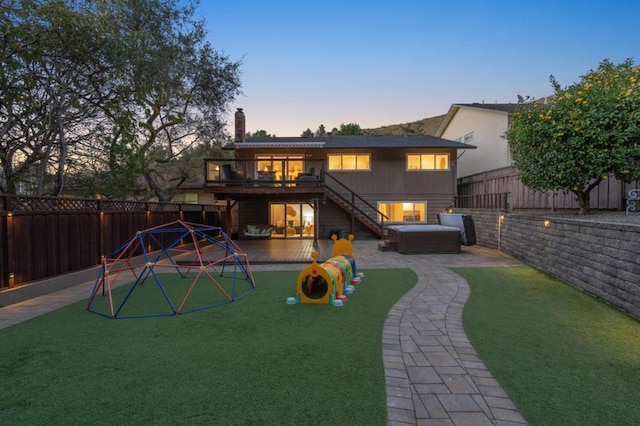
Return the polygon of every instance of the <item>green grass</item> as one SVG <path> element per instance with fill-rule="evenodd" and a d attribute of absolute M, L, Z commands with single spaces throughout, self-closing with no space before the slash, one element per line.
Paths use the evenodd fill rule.
<path fill-rule="evenodd" d="M 367 275 L 343 308 L 324 305 L 286 305 L 286 298 L 295 294 L 297 272 L 255 272 L 257 290 L 236 303 L 177 317 L 112 320 L 85 311 L 85 300 L 0 331 L 0 424 L 141 424 L 317 424 L 386 425 L 386 397 L 381 345 L 382 328 L 389 308 L 417 282 L 416 274 L 407 269 L 365 271 Z"/>
<path fill-rule="evenodd" d="M 509 395 L 530 425 L 640 425 L 640 322 L 598 300 L 529 267 L 505 268 L 455 268 L 454 271 L 464 277 L 471 287 L 471 295 L 463 314 L 463 324 L 470 340 L 481 358 Z"/>

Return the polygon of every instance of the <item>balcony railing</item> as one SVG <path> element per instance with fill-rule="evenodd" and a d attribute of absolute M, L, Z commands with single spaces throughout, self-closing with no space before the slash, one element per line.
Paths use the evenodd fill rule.
<path fill-rule="evenodd" d="M 244 160 L 226 159 L 205 159 L 205 186 L 273 187 L 301 187 L 324 186 L 324 159 L 301 159 L 248 159 Z"/>

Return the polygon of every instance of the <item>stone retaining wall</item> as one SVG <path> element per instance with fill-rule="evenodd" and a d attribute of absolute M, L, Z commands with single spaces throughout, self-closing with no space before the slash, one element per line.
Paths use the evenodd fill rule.
<path fill-rule="evenodd" d="M 469 214 L 473 217 L 476 229 L 477 243 L 483 246 L 496 248 L 536 268 L 546 272 L 567 283 L 598 297 L 632 315 L 640 320 L 640 225 L 610 222 L 548 214 L 506 213 L 494 210 L 468 209 L 456 209 L 456 213 Z"/>

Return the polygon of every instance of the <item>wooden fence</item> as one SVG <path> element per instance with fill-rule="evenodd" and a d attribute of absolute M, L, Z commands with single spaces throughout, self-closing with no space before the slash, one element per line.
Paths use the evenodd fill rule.
<path fill-rule="evenodd" d="M 521 209 L 552 209 L 579 209 L 574 193 L 556 193 L 531 190 L 520 181 L 517 170 L 513 167 L 502 168 L 458 179 L 457 186 L 456 208 L 487 208 L 508 210 Z M 613 177 L 611 177 L 602 181 L 590 194 L 590 208 L 596 210 L 624 210 L 629 190 L 640 187 L 638 182 L 625 184 Z"/>
<path fill-rule="evenodd" d="M 0 195 L 0 290 L 37 280 L 67 273 L 98 265 L 103 255 L 109 255 L 138 231 L 178 220 L 212 226 L 220 226 L 226 230 L 225 216 L 216 205 L 206 205 L 125 201 L 71 198 Z"/>

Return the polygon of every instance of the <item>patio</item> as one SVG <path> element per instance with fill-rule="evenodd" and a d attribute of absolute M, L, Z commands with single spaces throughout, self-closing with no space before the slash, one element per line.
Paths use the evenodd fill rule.
<path fill-rule="evenodd" d="M 311 254 L 313 250 L 319 251 L 319 260 L 325 260 L 332 257 L 333 240 L 317 240 L 318 246 L 314 250 L 312 239 L 276 239 L 272 238 L 271 240 L 240 240 L 234 241 L 247 255 L 251 265 L 268 264 L 299 263 L 310 263 L 312 259 Z"/>

